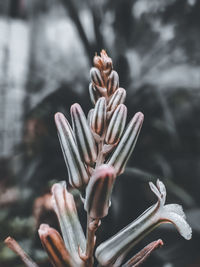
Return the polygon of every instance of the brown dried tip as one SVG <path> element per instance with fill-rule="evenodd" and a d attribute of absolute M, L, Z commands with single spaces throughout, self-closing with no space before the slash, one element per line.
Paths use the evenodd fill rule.
<path fill-rule="evenodd" d="M 163 242 L 160 238 L 159 240 L 155 241 L 152 242 L 145 247 L 139 252 L 135 255 L 122 266 L 125 267 L 135 267 L 139 266 L 149 257 L 152 252 L 158 248 L 162 247 L 163 246 Z"/>
<path fill-rule="evenodd" d="M 104 71 L 107 75 L 109 75 L 112 69 L 112 59 L 109 57 L 108 56 L 105 50 L 102 50 L 99 57 L 98 55 L 97 57 L 97 52 L 95 55 L 93 60 L 94 66 L 100 70 L 100 71 Z"/>
<path fill-rule="evenodd" d="M 7 246 L 9 248 L 21 258 L 21 259 L 27 267 L 38 267 L 38 266 L 26 253 L 20 246 L 16 241 L 16 240 L 10 237 L 7 237 L 4 241 L 4 242 Z"/>

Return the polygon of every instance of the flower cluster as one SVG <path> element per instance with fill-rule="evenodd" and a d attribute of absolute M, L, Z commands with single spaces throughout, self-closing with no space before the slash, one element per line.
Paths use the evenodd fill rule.
<path fill-rule="evenodd" d="M 80 196 L 87 214 L 87 223 L 86 238 L 80 224 L 73 195 L 67 189 L 66 182 L 62 182 L 52 185 L 52 205 L 59 221 L 63 239 L 57 231 L 46 224 L 42 224 L 38 232 L 42 243 L 49 256 L 51 262 L 55 267 L 66 266 L 93 266 L 94 262 L 93 256 L 96 238 L 95 233 L 101 223 L 101 219 L 107 215 L 111 202 L 111 194 L 116 178 L 123 172 L 127 162 L 134 149 L 144 118 L 141 112 L 136 113 L 126 127 L 127 108 L 124 104 L 126 93 L 124 88 L 119 87 L 119 77 L 113 67 L 111 58 L 102 49 L 101 56 L 94 56 L 94 65 L 90 72 L 91 82 L 89 86 L 89 95 L 94 106 L 88 113 L 86 117 L 80 105 L 76 103 L 71 106 L 71 114 L 72 126 L 61 112 L 54 115 L 59 139 L 68 172 L 69 184 L 80 192 Z M 158 202 L 147 210 L 143 214 L 114 236 L 97 247 L 95 255 L 101 266 L 121 266 L 128 252 L 147 234 L 162 223 L 173 223 L 182 236 L 187 239 L 191 239 L 191 227 L 187 224 L 182 207 L 176 204 L 165 205 L 166 191 L 164 184 L 158 180 L 156 186 L 150 182 L 150 188 L 158 198 Z M 139 266 L 153 250 L 164 244 L 159 240 L 151 243 L 122 266 Z M 19 254 L 27 266 L 37 266 L 26 254 L 22 252 L 10 238 L 6 242 L 9 247 Z"/>

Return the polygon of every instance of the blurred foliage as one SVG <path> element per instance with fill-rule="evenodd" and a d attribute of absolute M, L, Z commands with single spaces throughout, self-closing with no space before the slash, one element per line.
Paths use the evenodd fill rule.
<path fill-rule="evenodd" d="M 200 219 L 199 177 L 200 173 L 200 125 L 197 120 L 200 115 L 200 56 L 199 52 L 200 42 L 200 1 L 190 0 L 139 0 L 91 1 L 69 0 L 21 1 L 11 0 L 0 3 L 0 13 L 3 19 L 14 21 L 23 20 L 25 24 L 31 25 L 30 37 L 31 41 L 29 64 L 27 68 L 27 80 L 25 86 L 25 97 L 23 101 L 23 129 L 22 140 L 15 146 L 13 154 L 0 159 L 1 176 L 0 181 L 0 235 L 2 240 L 11 234 L 41 266 L 48 266 L 37 235 L 37 227 L 40 222 L 56 225 L 55 217 L 46 207 L 40 198 L 42 215 L 36 218 L 34 211 L 34 200 L 48 193 L 51 184 L 57 180 L 68 179 L 66 169 L 59 145 L 53 118 L 54 113 L 58 111 L 64 112 L 69 120 L 69 107 L 75 102 L 79 102 L 86 113 L 90 109 L 90 104 L 88 91 L 89 69 L 94 53 L 104 48 L 113 59 L 120 78 L 120 85 L 127 90 L 128 96 L 126 102 L 129 118 L 140 109 L 145 115 L 145 122 L 137 145 L 126 172 L 118 179 L 114 190 L 111 213 L 104 220 L 97 236 L 98 244 L 124 226 L 143 211 L 153 200 L 146 181 L 161 178 L 166 183 L 169 200 L 183 204 L 188 214 L 188 220 L 194 229 L 193 240 L 187 243 L 179 237 L 172 228 L 162 227 L 143 241 L 136 247 L 135 251 L 156 238 L 162 238 L 165 244 L 163 248 L 151 256 L 144 266 L 200 266 L 200 260 L 198 251 L 200 239 L 200 230 L 197 223 Z M 22 266 L 16 256 L 1 244 L 0 259 L 0 266 Z M 45 29 L 60 20 L 69 22 L 63 26 L 61 33 L 66 39 L 58 40 L 54 34 L 49 40 L 45 35 Z M 85 215 L 81 212 L 82 223 L 85 223 Z"/>

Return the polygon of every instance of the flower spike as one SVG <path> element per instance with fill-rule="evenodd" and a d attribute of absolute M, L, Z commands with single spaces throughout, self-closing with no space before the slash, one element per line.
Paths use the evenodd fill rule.
<path fill-rule="evenodd" d="M 58 132 L 58 135 L 60 142 L 66 165 L 67 165 L 69 177 L 69 181 L 72 186 L 80 190 L 80 191 L 87 185 L 89 178 L 88 174 L 80 156 L 73 132 L 70 125 L 65 117 L 62 113 L 56 113 L 55 116 L 55 120 Z"/>
<path fill-rule="evenodd" d="M 94 165 L 95 162 L 97 158 L 97 151 L 95 142 L 92 133 L 90 129 L 84 113 L 80 105 L 76 103 L 71 106 L 71 111 L 72 123 L 75 136 L 80 153 L 82 157 L 87 165 Z"/>
<path fill-rule="evenodd" d="M 108 240 L 103 243 L 97 248 L 96 252 L 96 256 L 98 260 L 103 266 L 115 263 L 117 259 L 121 255 L 126 255 L 132 247 L 136 245 L 142 238 L 150 232 L 156 227 L 163 223 L 172 223 L 183 237 L 188 240 L 191 239 L 192 233 L 191 227 L 189 225 L 185 220 L 185 216 L 182 209 L 179 205 L 175 204 L 165 205 L 166 194 L 166 190 L 164 184 L 158 180 L 157 183 L 157 187 L 150 182 L 150 189 L 155 193 L 158 198 L 158 202 L 145 211 L 144 213 L 131 223 L 115 235 Z"/>

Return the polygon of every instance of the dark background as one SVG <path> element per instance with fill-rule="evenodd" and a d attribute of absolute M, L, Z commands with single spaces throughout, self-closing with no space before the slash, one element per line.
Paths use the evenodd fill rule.
<path fill-rule="evenodd" d="M 49 190 L 53 182 L 67 179 L 67 173 L 59 145 L 53 118 L 54 113 L 58 111 L 64 112 L 68 119 L 71 104 L 79 102 L 86 113 L 91 107 L 88 91 L 89 72 L 94 54 L 104 48 L 113 59 L 114 69 L 118 71 L 120 79 L 120 86 L 127 90 L 127 103 L 129 120 L 136 111 L 142 111 L 145 116 L 144 124 L 135 150 L 124 174 L 118 177 L 113 194 L 112 207 L 108 216 L 103 222 L 98 232 L 98 244 L 112 235 L 135 218 L 156 201 L 148 186 L 148 181 L 155 181 L 158 177 L 165 182 L 168 194 L 167 203 L 177 203 L 182 204 L 193 230 L 193 237 L 191 241 L 186 241 L 176 232 L 174 227 L 161 227 L 148 236 L 133 250 L 132 254 L 156 238 L 162 238 L 165 244 L 163 248 L 157 251 L 148 259 L 145 266 L 161 266 L 165 267 L 200 266 L 199 248 L 200 240 L 200 120 L 200 0 L 117 0 L 113 1 L 105 0 L 9 0 L 0 2 L 0 241 L 10 235 L 17 239 L 27 252 L 42 266 L 48 266 L 46 255 L 42 249 L 36 233 L 39 223 L 48 223 L 58 228 L 55 217 L 50 209 Z M 0 247 L 0 266 L 22 266 L 17 257 L 1 242 Z M 80 211 L 81 222 L 85 224 L 85 213 Z"/>

